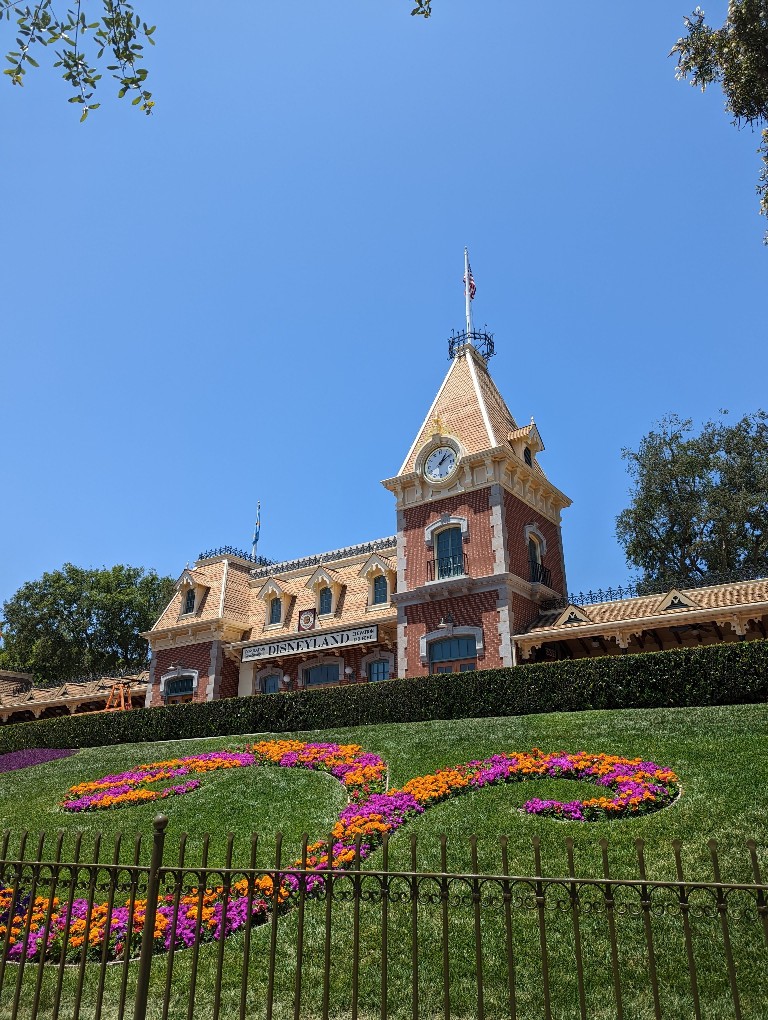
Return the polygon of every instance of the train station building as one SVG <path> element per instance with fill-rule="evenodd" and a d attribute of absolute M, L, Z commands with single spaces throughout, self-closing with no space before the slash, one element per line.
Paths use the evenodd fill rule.
<path fill-rule="evenodd" d="M 151 664 L 146 693 L 146 705 L 277 693 L 316 687 L 511 666 L 527 661 L 650 651 L 667 648 L 765 637 L 768 620 L 768 581 L 759 579 L 644 595 L 623 591 L 576 599 L 568 595 L 560 516 L 571 501 L 547 476 L 542 465 L 544 445 L 536 423 L 519 426 L 487 370 L 494 338 L 468 330 L 450 340 L 450 367 L 397 473 L 381 483 L 394 495 L 393 535 L 357 545 L 279 563 L 262 562 L 230 548 L 207 552 L 181 574 L 174 597 L 150 632 Z"/>

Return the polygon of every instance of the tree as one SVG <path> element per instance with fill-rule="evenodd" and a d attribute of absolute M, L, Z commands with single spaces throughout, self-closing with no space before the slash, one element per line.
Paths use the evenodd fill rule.
<path fill-rule="evenodd" d="M 678 40 L 671 52 L 677 56 L 677 76 L 704 90 L 711 84 L 720 83 L 725 97 L 725 108 L 732 115 L 735 126 L 747 125 L 754 128 L 762 127 L 761 142 L 758 151 L 763 159 L 757 187 L 761 214 L 768 215 L 768 0 L 730 0 L 725 24 L 719 29 L 713 29 L 705 23 L 705 13 L 697 7 L 691 16 L 684 19 L 687 35 Z M 768 230 L 763 240 L 768 244 Z"/>
<path fill-rule="evenodd" d="M 2 625 L 3 648 L 0 652 L 0 667 L 33 673 L 37 681 L 53 681 L 93 675 L 107 675 L 146 668 L 148 643 L 139 635 L 150 628 L 172 596 L 175 582 L 169 577 L 159 577 L 155 571 L 123 565 L 100 569 L 82 569 L 68 563 L 60 570 L 44 574 L 40 579 L 25 583 L 4 606 L 5 619 Z"/>
<path fill-rule="evenodd" d="M 617 517 L 617 536 L 625 551 L 628 563 L 642 572 L 642 582 L 654 586 L 669 587 L 704 580 L 710 575 L 741 571 L 768 574 L 768 414 L 760 410 L 729 426 L 724 419 L 707 422 L 697 435 L 691 420 L 672 415 L 663 419 L 642 439 L 638 450 L 623 449 L 622 454 L 634 483 L 631 505 Z"/>

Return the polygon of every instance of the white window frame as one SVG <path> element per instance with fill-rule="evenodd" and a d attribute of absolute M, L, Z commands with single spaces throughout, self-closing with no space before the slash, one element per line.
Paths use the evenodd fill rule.
<path fill-rule="evenodd" d="M 159 686 L 159 692 L 162 697 L 165 697 L 165 689 L 167 681 L 183 677 L 191 676 L 193 679 L 192 693 L 193 697 L 198 688 L 199 671 L 182 667 L 177 667 L 161 675 Z"/>

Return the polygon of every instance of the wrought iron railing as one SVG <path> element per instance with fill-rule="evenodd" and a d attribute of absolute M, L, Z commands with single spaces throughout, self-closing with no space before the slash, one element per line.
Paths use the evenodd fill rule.
<path fill-rule="evenodd" d="M 479 352 L 486 362 L 495 354 L 494 334 L 488 332 L 487 326 L 480 331 L 462 331 L 457 333 L 453 330 L 448 342 L 449 359 L 454 359 L 462 347 L 469 343 Z"/>
<path fill-rule="evenodd" d="M 267 576 L 272 572 L 283 572 L 335 561 L 346 558 L 394 549 L 397 541 L 397 535 L 330 551 L 320 554 L 303 557 L 285 561 L 267 562 L 266 566 L 253 569 L 250 574 L 255 578 Z"/>
<path fill-rule="evenodd" d="M 651 862 L 654 874 L 670 865 L 667 879 L 649 878 L 642 839 L 636 840 L 635 875 L 614 876 L 606 838 L 591 848 L 568 838 L 554 852 L 562 863 L 560 874 L 548 876 L 539 837 L 532 838 L 529 874 L 516 875 L 509 856 L 522 850 L 503 836 L 491 851 L 496 870 L 479 869 L 479 840 L 384 840 L 372 859 L 361 861 L 360 845 L 345 869 L 317 870 L 311 857 L 327 851 L 332 835 L 315 849 L 304 840 L 295 864 L 276 835 L 271 863 L 256 865 L 262 846 L 255 834 L 238 863 L 233 834 L 222 841 L 222 861 L 214 861 L 211 836 L 194 841 L 184 833 L 167 847 L 165 817 L 155 821 L 151 848 L 118 835 L 110 848 L 97 836 L 87 858 L 78 836 L 69 862 L 62 858 L 62 838 L 15 839 L 12 855 L 7 832 L 0 844 L 0 1015 L 5 1020 L 54 1020 L 58 1017 L 193 1020 L 335 1016 L 521 1018 L 579 1017 L 753 1018 L 768 1016 L 768 887 L 762 879 L 756 842 L 747 841 L 748 857 L 735 867 L 750 879 L 723 881 L 716 842 L 708 844 L 710 877 L 702 880 L 683 874 L 689 854 L 675 838 L 664 861 Z M 586 878 L 576 871 L 576 852 L 600 863 L 597 874 Z M 448 868 L 449 854 L 470 866 L 466 872 Z M 417 866 L 425 857 L 433 863 L 432 870 Z"/>
<path fill-rule="evenodd" d="M 449 579 L 455 577 L 463 576 L 468 574 L 468 562 L 466 554 L 461 553 L 452 556 L 442 557 L 436 557 L 427 561 L 427 577 L 429 581 Z"/>
<path fill-rule="evenodd" d="M 569 605 L 586 605 L 657 594 L 661 595 L 673 588 L 686 589 L 694 589 L 722 584 L 766 579 L 766 571 L 756 568 L 723 572 L 711 572 L 696 578 L 686 578 L 664 582 L 642 581 L 630 582 L 625 585 L 569 594 L 561 598 L 548 600 L 540 604 L 543 611 L 565 608 Z"/>
<path fill-rule="evenodd" d="M 262 556 L 252 556 L 251 554 L 232 546 L 224 546 L 203 552 L 198 555 L 198 560 L 203 560 L 215 558 L 222 556 L 232 556 L 250 562 L 257 566 L 271 566 L 276 562 Z"/>
<path fill-rule="evenodd" d="M 530 581 L 533 583 L 540 583 L 551 588 L 551 570 L 542 564 L 530 562 Z"/>

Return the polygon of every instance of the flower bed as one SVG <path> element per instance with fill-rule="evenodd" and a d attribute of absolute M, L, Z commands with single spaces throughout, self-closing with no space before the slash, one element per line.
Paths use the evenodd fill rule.
<path fill-rule="evenodd" d="M 0 755 L 0 773 L 11 772 L 71 756 L 76 753 L 76 749 L 36 748 L 10 752 Z"/>
<path fill-rule="evenodd" d="M 67 811 L 94 811 L 185 794 L 199 787 L 201 780 L 191 779 L 155 790 L 147 790 L 146 785 L 217 770 L 270 765 L 287 768 L 305 768 L 330 774 L 345 786 L 350 799 L 332 829 L 333 845 L 317 841 L 307 848 L 305 891 L 309 893 L 322 891 L 325 871 L 343 869 L 373 853 L 384 838 L 444 799 L 498 784 L 544 778 L 571 779 L 596 784 L 599 796 L 566 802 L 531 799 L 524 805 L 525 812 L 559 820 L 583 822 L 638 816 L 667 806 L 679 792 L 674 772 L 648 761 L 601 754 L 530 751 L 496 754 L 488 758 L 446 768 L 410 780 L 400 789 L 384 791 L 386 765 L 381 758 L 354 745 L 279 740 L 258 742 L 240 751 L 221 751 L 148 764 L 128 772 L 70 788 L 62 805 Z M 99 958 L 106 947 L 108 959 L 135 954 L 140 942 L 147 902 L 121 905 L 110 912 L 106 904 L 94 905 L 87 933 L 87 902 L 75 900 L 68 937 L 66 906 L 44 898 L 17 902 L 11 918 L 12 890 L 0 888 L 0 938 L 5 937 L 10 923 L 11 959 L 24 955 L 24 932 L 29 922 L 25 958 L 34 960 L 41 952 L 50 958 Z M 228 894 L 222 887 L 189 890 L 181 899 L 178 913 L 169 895 L 159 901 L 154 935 L 156 951 L 219 939 L 249 924 L 264 922 L 272 904 L 286 905 L 300 888 L 299 860 L 280 875 L 276 896 L 271 876 L 257 877 L 249 894 L 247 882 L 235 883 Z"/>

